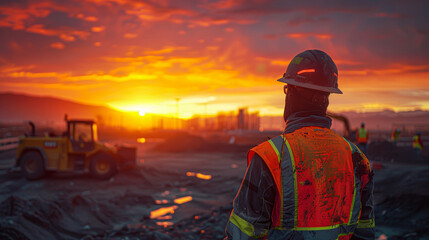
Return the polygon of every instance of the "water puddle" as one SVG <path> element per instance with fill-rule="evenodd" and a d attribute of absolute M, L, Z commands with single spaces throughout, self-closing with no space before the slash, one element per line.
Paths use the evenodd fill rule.
<path fill-rule="evenodd" d="M 166 216 L 161 216 L 156 219 L 158 220 L 171 220 L 172 218 L 172 216 L 170 215 L 164 215 Z"/>
<path fill-rule="evenodd" d="M 207 175 L 199 173 L 197 173 L 196 176 L 198 178 L 206 180 L 209 180 L 213 177 L 211 175 Z"/>
<path fill-rule="evenodd" d="M 165 220 L 170 220 L 174 219 L 172 215 L 175 213 L 176 209 L 178 209 L 179 205 L 192 201 L 192 196 L 186 196 L 178 198 L 177 198 L 172 201 L 176 204 L 178 204 L 172 206 L 159 208 L 150 212 L 150 219 L 162 220 L 156 223 L 157 225 L 166 227 L 171 226 L 175 223 L 168 221 Z M 170 202 L 172 202 L 166 199 L 162 199 L 160 200 L 155 200 L 156 204 L 166 204 Z M 161 195 L 165 196 L 170 194 L 170 192 L 166 191 L 161 194 Z"/>
<path fill-rule="evenodd" d="M 178 198 L 174 200 L 174 203 L 179 204 L 179 205 L 184 203 L 192 201 L 192 196 L 186 196 L 184 197 Z"/>
<path fill-rule="evenodd" d="M 194 176 L 201 179 L 205 180 L 209 180 L 213 177 L 211 175 L 199 173 L 191 172 L 187 172 L 186 175 L 189 176 Z"/>
<path fill-rule="evenodd" d="M 159 226 L 163 226 L 165 228 L 169 226 L 172 226 L 173 224 L 173 222 L 165 221 L 161 222 L 157 222 L 155 223 Z"/>
<path fill-rule="evenodd" d="M 158 204 L 168 204 L 169 202 L 169 201 L 165 199 L 160 199 L 162 200 L 155 200 L 155 203 Z"/>
<path fill-rule="evenodd" d="M 170 194 L 171 193 L 167 190 L 165 191 L 160 195 L 162 196 L 166 196 Z"/>
<path fill-rule="evenodd" d="M 174 214 L 175 210 L 179 207 L 176 205 L 175 205 L 168 207 L 164 207 L 151 211 L 150 216 L 151 219 L 158 219 L 158 218 L 168 214 Z"/>

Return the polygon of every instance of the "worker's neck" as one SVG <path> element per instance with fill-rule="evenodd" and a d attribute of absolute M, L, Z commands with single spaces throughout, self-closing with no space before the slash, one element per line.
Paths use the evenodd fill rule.
<path fill-rule="evenodd" d="M 292 117 L 302 117 L 315 116 L 326 117 L 326 111 L 318 110 L 304 110 L 306 111 L 301 111 L 293 113 L 288 117 L 288 119 Z"/>
<path fill-rule="evenodd" d="M 303 112 L 297 112 L 290 115 L 287 120 L 286 125 L 285 133 L 290 133 L 294 131 L 303 127 L 307 127 L 311 126 L 327 128 L 330 129 L 332 122 L 332 120 L 324 114 L 321 113 L 316 111 L 317 112 L 311 111 L 307 111 Z"/>

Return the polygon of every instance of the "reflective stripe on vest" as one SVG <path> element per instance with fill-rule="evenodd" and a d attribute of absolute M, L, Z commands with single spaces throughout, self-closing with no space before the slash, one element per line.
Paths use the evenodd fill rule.
<path fill-rule="evenodd" d="M 360 128 L 358 132 L 358 139 L 357 139 L 359 143 L 363 143 L 367 142 L 368 134 L 367 129 L 363 128 Z"/>
<path fill-rule="evenodd" d="M 400 133 L 401 132 L 395 131 L 394 131 L 392 135 L 392 137 L 396 142 L 398 140 Z"/>
<path fill-rule="evenodd" d="M 421 150 L 422 150 L 422 147 L 419 140 L 419 136 L 415 135 L 417 136 L 414 136 L 413 141 L 413 148 L 417 148 Z"/>
<path fill-rule="evenodd" d="M 261 238 L 266 236 L 268 231 L 268 230 L 258 235 L 255 233 L 255 229 L 254 226 L 249 223 L 237 215 L 232 211 L 230 218 L 231 223 L 237 227 L 241 232 L 252 238 Z"/>
<path fill-rule="evenodd" d="M 352 147 L 347 141 L 328 129 L 316 127 L 305 127 L 291 133 L 271 139 L 250 150 L 248 154 L 248 165 L 255 152 L 261 157 L 269 168 L 276 184 L 278 193 L 276 197 L 272 217 L 272 226 L 275 230 L 270 231 L 269 235 L 280 235 L 299 231 L 301 235 L 305 232 L 324 232 L 321 236 L 329 231 L 329 238 L 334 239 L 341 236 L 348 236 L 357 226 L 360 213 L 360 196 L 361 180 L 354 173 L 354 168 L 351 156 Z"/>

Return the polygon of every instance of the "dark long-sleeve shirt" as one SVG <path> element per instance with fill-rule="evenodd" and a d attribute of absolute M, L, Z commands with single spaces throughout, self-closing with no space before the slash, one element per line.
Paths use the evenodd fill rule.
<path fill-rule="evenodd" d="M 271 217 L 276 191 L 274 180 L 268 168 L 262 159 L 256 153 L 250 163 L 242 182 L 241 186 L 233 204 L 234 208 L 233 213 L 244 220 L 254 226 L 254 232 L 262 234 L 266 233 L 270 229 Z M 228 223 L 227 232 L 227 239 L 238 239 L 237 235 L 241 237 L 239 239 L 253 239 L 250 237 L 241 233 L 241 230 L 237 228 L 232 224 Z"/>

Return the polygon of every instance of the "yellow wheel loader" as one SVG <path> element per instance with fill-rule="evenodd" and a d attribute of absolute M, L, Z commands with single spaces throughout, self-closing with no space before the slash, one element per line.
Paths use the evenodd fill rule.
<path fill-rule="evenodd" d="M 30 123 L 32 127 L 32 135 L 20 138 L 16 156 L 15 167 L 20 167 L 26 178 L 30 180 L 38 179 L 43 177 L 47 171 L 80 172 L 88 172 L 94 177 L 100 179 L 109 179 L 119 170 L 127 169 L 135 166 L 136 160 L 136 148 L 132 147 L 118 146 L 114 148 L 108 147 L 98 141 L 97 132 L 97 126 L 95 122 L 91 120 L 68 120 L 66 116 L 67 131 L 61 137 L 39 136 L 35 136 L 35 131 L 34 124 Z"/>

